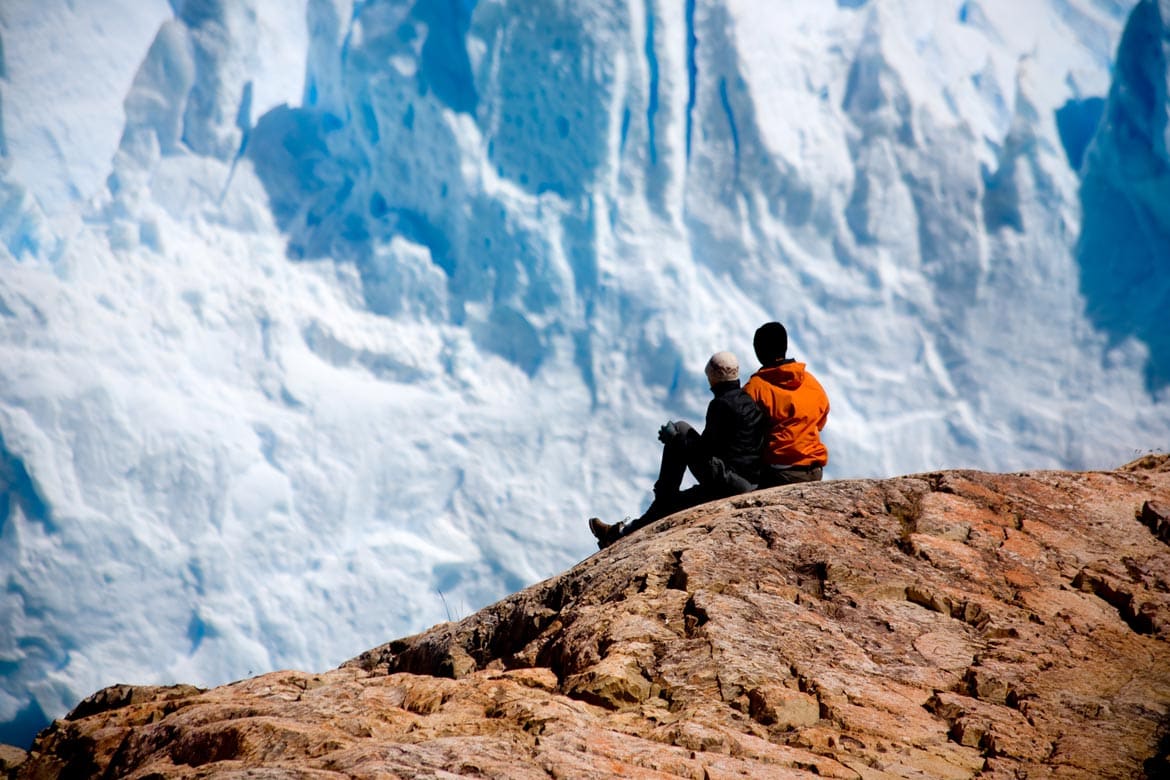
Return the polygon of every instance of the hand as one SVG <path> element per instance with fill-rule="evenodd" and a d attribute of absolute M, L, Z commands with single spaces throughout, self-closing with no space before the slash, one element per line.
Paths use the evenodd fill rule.
<path fill-rule="evenodd" d="M 674 440 L 679 435 L 679 431 L 674 422 L 669 421 L 659 428 L 658 438 L 662 443 L 667 444 Z"/>

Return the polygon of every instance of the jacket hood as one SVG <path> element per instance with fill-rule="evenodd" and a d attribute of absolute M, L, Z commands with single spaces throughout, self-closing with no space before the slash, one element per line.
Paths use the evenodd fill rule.
<path fill-rule="evenodd" d="M 806 364 L 790 359 L 778 365 L 760 368 L 755 374 L 770 384 L 789 390 L 794 390 L 800 387 L 804 380 Z"/>

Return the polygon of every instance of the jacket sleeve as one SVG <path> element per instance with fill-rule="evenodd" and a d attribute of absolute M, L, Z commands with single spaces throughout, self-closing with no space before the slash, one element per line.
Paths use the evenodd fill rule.
<path fill-rule="evenodd" d="M 827 419 L 830 409 L 830 403 L 827 394 L 819 382 L 814 377 L 813 381 L 815 384 L 818 395 L 822 405 L 820 414 L 816 424 L 818 430 L 823 430 L 827 423 Z"/>
<path fill-rule="evenodd" d="M 719 399 L 713 399 L 708 405 L 704 429 L 701 435 L 701 442 L 706 454 L 721 457 L 728 450 L 734 431 L 734 412 L 727 404 L 721 403 Z"/>

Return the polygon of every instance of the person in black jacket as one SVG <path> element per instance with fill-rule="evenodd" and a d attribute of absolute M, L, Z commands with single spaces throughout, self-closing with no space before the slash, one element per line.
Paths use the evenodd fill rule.
<path fill-rule="evenodd" d="M 724 351 L 713 354 L 704 369 L 715 398 L 708 404 L 704 429 L 701 434 L 685 421 L 669 421 L 659 430 L 659 438 L 664 444 L 659 475 L 654 487 L 654 501 L 641 517 L 609 525 L 594 517 L 589 520 L 590 530 L 597 539 L 599 548 L 605 548 L 620 538 L 672 513 L 709 501 L 754 490 L 760 479 L 762 444 L 768 429 L 768 421 L 763 412 L 740 386 L 737 358 L 732 353 Z M 698 483 L 684 491 L 679 488 L 688 467 Z"/>

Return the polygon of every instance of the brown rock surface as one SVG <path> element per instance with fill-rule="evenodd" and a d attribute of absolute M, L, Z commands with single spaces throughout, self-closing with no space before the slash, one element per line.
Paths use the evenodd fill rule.
<path fill-rule="evenodd" d="M 1165 778 L 1170 770 L 1170 552 L 1159 514 L 1170 502 L 1170 459 L 1163 455 L 1108 473 L 1041 472 L 1006 475 L 952 471 L 885 480 L 836 481 L 757 492 L 674 515 L 553 577 L 464 619 L 379 647 L 328 673 L 277 672 L 210 690 L 118 687 L 100 692 L 42 733 L 13 777 L 490 778 L 970 778 Z"/>
<path fill-rule="evenodd" d="M 16 768 L 27 759 L 27 754 L 25 751 L 10 745 L 0 744 L 0 772 L 15 772 Z"/>

